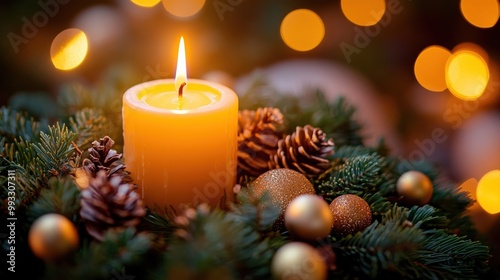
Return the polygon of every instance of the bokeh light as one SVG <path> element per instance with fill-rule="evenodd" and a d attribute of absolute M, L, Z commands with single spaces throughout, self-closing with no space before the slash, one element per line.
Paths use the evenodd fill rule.
<path fill-rule="evenodd" d="M 457 45 L 452 49 L 452 53 L 457 53 L 461 51 L 471 51 L 479 55 L 483 58 L 487 64 L 489 60 L 489 56 L 487 52 L 480 46 L 479 45 L 472 42 L 464 42 Z"/>
<path fill-rule="evenodd" d="M 471 24 L 477 27 L 482 28 L 488 28 L 492 27 L 496 24 L 498 20 L 500 15 L 499 8 L 499 4 L 498 0 L 461 0 L 460 7 L 462 14 L 467 21 Z"/>
<path fill-rule="evenodd" d="M 477 187 L 476 193 L 478 202 L 485 211 L 491 214 L 500 213 L 500 170 L 494 170 L 485 174 L 480 180 Z"/>
<path fill-rule="evenodd" d="M 470 178 L 463 182 L 462 182 L 458 188 L 458 189 L 469 193 L 471 199 L 473 200 L 477 200 L 477 194 L 476 196 L 478 181 L 474 178 Z"/>
<path fill-rule="evenodd" d="M 298 51 L 308 51 L 318 46 L 324 38 L 325 30 L 324 23 L 318 15 L 312 11 L 307 9 L 298 9 L 289 13 L 282 21 L 280 29 L 281 36 L 286 45 L 291 48 Z"/>
<path fill-rule="evenodd" d="M 178 17 L 189 17 L 194 15 L 200 11 L 204 5 L 205 0 L 162 0 L 163 5 L 166 10 L 171 14 Z"/>
<path fill-rule="evenodd" d="M 445 74 L 447 87 L 453 95 L 463 100 L 474 100 L 480 97 L 483 93 L 488 83 L 490 75 L 488 66 L 484 59 L 478 54 L 472 51 L 467 50 L 463 50 L 452 54 L 448 60 L 445 68 L 446 70 Z"/>
<path fill-rule="evenodd" d="M 159 3 L 162 0 L 132 0 L 130 1 L 137 5 L 143 7 L 152 7 Z"/>
<path fill-rule="evenodd" d="M 446 64 L 451 54 L 449 50 L 441 46 L 433 45 L 422 50 L 415 61 L 414 70 L 415 76 L 420 85 L 428 90 L 436 92 L 442 92 L 447 88 L 445 76 L 445 70 Z"/>
<path fill-rule="evenodd" d="M 381 19 L 384 14 L 386 9 L 386 5 L 385 0 L 342 0 L 340 1 L 342 11 L 348 20 L 355 24 L 362 26 L 368 26 L 375 25 Z"/>
<path fill-rule="evenodd" d="M 73 69 L 80 65 L 83 61 L 86 56 L 88 49 L 88 42 L 86 34 L 82 30 L 74 28 L 70 28 L 63 31 L 58 34 L 54 39 L 51 45 L 50 53 L 52 62 L 57 69 L 64 70 L 68 70 Z"/>

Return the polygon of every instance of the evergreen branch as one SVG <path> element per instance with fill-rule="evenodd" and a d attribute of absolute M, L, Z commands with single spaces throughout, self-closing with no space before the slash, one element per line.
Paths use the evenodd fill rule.
<path fill-rule="evenodd" d="M 372 194 L 380 190 L 384 194 L 388 189 L 392 189 L 395 181 L 391 174 L 383 170 L 386 165 L 385 158 L 375 153 L 366 155 L 358 156 L 351 158 L 345 159 L 344 163 L 336 167 L 329 178 L 321 182 L 316 186 L 318 194 L 322 195 L 329 203 L 336 197 L 343 194 L 355 194 L 362 197 L 366 194 Z"/>
<path fill-rule="evenodd" d="M 279 216 L 280 214 L 280 208 L 268 202 L 272 199 L 267 191 L 263 193 L 261 197 L 256 198 L 249 193 L 248 189 L 242 188 L 238 194 L 237 203 L 231 207 L 231 212 L 228 213 L 229 217 L 238 222 L 245 224 L 262 233 L 272 230 L 273 225 Z"/>
<path fill-rule="evenodd" d="M 67 176 L 68 177 L 61 178 L 53 177 L 48 180 L 48 187 L 41 190 L 38 198 L 28 208 L 27 213 L 28 221 L 32 222 L 42 215 L 50 213 L 57 213 L 66 216 L 67 218 L 76 222 L 78 216 L 78 212 L 80 208 L 79 198 L 80 192 L 72 178 Z"/>
<path fill-rule="evenodd" d="M 378 192 L 377 192 L 373 194 L 367 194 L 362 198 L 370 205 L 371 213 L 372 211 L 372 215 L 375 219 L 379 219 L 386 213 L 390 210 L 393 205 L 393 204 Z"/>
<path fill-rule="evenodd" d="M 322 128 L 325 133 L 331 137 L 333 137 L 336 147 L 341 147 L 345 145 L 358 146 L 363 146 L 363 137 L 361 134 L 362 125 L 357 121 L 355 120 L 356 108 L 350 105 L 344 97 L 340 97 L 331 102 L 327 100 L 323 92 L 317 89 L 316 96 L 316 101 L 311 108 L 313 112 L 311 118 L 311 125 Z"/>
<path fill-rule="evenodd" d="M 40 142 L 33 145 L 33 147 L 41 161 L 41 165 L 45 173 L 57 176 L 67 174 L 72 170 L 70 165 L 74 152 L 74 146 L 72 144 L 76 137 L 75 132 L 70 132 L 65 124 L 61 126 L 58 122 L 55 126 L 50 126 L 47 134 L 43 132 L 40 133 Z"/>
<path fill-rule="evenodd" d="M 0 213 L 7 213 L 8 206 L 8 202 L 7 197 L 9 197 L 8 182 L 8 170 L 15 170 L 15 186 L 14 190 L 15 196 L 15 209 L 22 212 L 26 205 L 28 205 L 38 196 L 39 190 L 39 182 L 37 178 L 27 174 L 26 170 L 20 166 L 13 164 L 5 159 L 0 159 L 2 163 L 0 167 L 0 183 L 2 187 L 0 189 Z"/>
<path fill-rule="evenodd" d="M 334 154 L 331 157 L 331 159 L 337 159 L 341 161 L 344 161 L 348 159 L 360 156 L 377 153 L 376 149 L 372 147 L 366 146 L 357 146 L 345 145 L 336 149 Z"/>
<path fill-rule="evenodd" d="M 16 196 L 16 209 L 22 209 L 24 205 L 29 204 L 37 197 L 41 187 L 43 186 L 46 181 L 46 177 L 42 168 L 41 163 L 33 147 L 33 144 L 22 138 L 14 139 L 12 143 L 5 143 L 3 155 L 0 166 L 0 181 L 7 182 L 8 172 L 10 170 L 14 170 L 16 174 L 16 186 L 15 190 Z M 1 198 L 7 198 L 7 183 L 1 185 L 2 188 Z M 4 204 L 2 200 L 0 204 Z"/>
<path fill-rule="evenodd" d="M 103 97 L 98 94 L 90 88 L 80 83 L 73 83 L 71 84 L 63 85 L 60 89 L 57 99 L 58 103 L 68 116 L 69 115 L 74 113 L 85 108 L 101 108 L 103 102 L 102 99 Z"/>
<path fill-rule="evenodd" d="M 408 220 L 412 222 L 417 228 L 425 229 L 446 228 L 449 222 L 449 221 L 446 217 L 439 215 L 438 210 L 430 205 L 425 205 L 421 207 L 415 206 L 408 210 L 407 216 Z"/>
<path fill-rule="evenodd" d="M 168 255 L 169 275 L 172 279 L 176 279 L 175 268 L 180 267 L 185 269 L 186 277 L 195 277 L 191 279 L 206 278 L 210 276 L 225 270 L 225 274 L 230 274 L 232 279 L 243 279 L 248 278 L 263 279 L 270 278 L 270 269 L 269 265 L 275 249 L 271 246 L 280 242 L 272 242 L 268 239 L 262 239 L 261 235 L 240 220 L 217 209 L 210 212 L 207 207 L 201 206 L 196 210 L 188 211 L 186 215 L 178 219 L 181 228 L 176 232 L 177 237 L 172 241 Z"/>
<path fill-rule="evenodd" d="M 100 138 L 104 135 L 109 135 L 110 131 L 115 130 L 114 125 L 105 117 L 102 114 L 99 110 L 85 108 L 77 112 L 69 118 L 69 125 L 70 130 L 74 132 L 77 136 L 75 141 L 77 146 L 82 150 L 86 150 L 91 147 L 92 142 Z"/>
<path fill-rule="evenodd" d="M 24 170 L 23 174 L 24 174 L 33 178 L 33 181 L 45 182 L 45 175 L 41 166 L 41 162 L 34 147 L 34 144 L 22 138 L 18 139 L 14 139 L 12 143 L 6 143 L 4 147 L 5 158 L 4 158 L 6 165 L 19 170 Z"/>
<path fill-rule="evenodd" d="M 11 142 L 18 138 L 22 138 L 28 141 L 34 141 L 37 139 L 40 132 L 44 126 L 26 113 L 16 111 L 7 107 L 2 107 L 0 110 L 0 136 L 5 137 L 7 142 Z"/>
<path fill-rule="evenodd" d="M 450 279 L 479 279 L 478 275 L 484 274 L 486 270 L 489 257 L 489 251 L 488 247 L 478 242 L 455 235 L 450 235 L 441 230 L 428 235 L 423 242 L 421 247 L 418 252 L 413 261 L 430 268 L 439 278 Z"/>
<path fill-rule="evenodd" d="M 382 223 L 376 221 L 362 232 L 360 232 L 353 236 L 349 236 L 341 240 L 339 246 L 334 248 L 339 262 L 339 266 L 343 267 L 349 275 L 364 278 L 368 277 L 373 278 L 380 278 L 384 275 L 399 275 L 405 277 L 411 276 L 411 272 L 406 267 L 411 259 L 416 254 L 420 243 L 424 240 L 424 236 L 418 228 L 401 226 L 401 221 L 392 219 Z"/>
<path fill-rule="evenodd" d="M 151 236 L 143 233 L 136 233 L 133 228 L 128 228 L 117 232 L 110 230 L 106 233 L 103 241 L 99 243 L 90 243 L 84 242 L 77 255 L 73 260 L 68 260 L 63 263 L 49 263 L 43 279 L 72 279 L 79 280 L 116 279 L 116 277 L 121 280 L 120 275 L 127 275 L 134 278 L 139 276 L 143 279 L 148 279 L 152 274 L 153 268 L 159 263 L 155 260 L 160 259 L 159 255 L 152 255 L 150 250 L 151 246 Z"/>
<path fill-rule="evenodd" d="M 471 198 L 468 193 L 458 188 L 454 183 L 436 180 L 432 183 L 434 183 L 434 189 L 433 196 L 431 202 L 432 205 L 437 205 L 441 209 L 445 211 L 449 215 L 460 215 L 474 202 Z"/>
<path fill-rule="evenodd" d="M 166 213 L 161 214 L 152 210 L 148 208 L 146 210 L 146 214 L 143 218 L 141 223 L 137 226 L 137 230 L 143 232 L 148 232 L 154 235 L 152 247 L 158 250 L 165 250 L 169 243 L 172 238 L 173 232 L 175 231 L 176 227 L 168 217 Z"/>

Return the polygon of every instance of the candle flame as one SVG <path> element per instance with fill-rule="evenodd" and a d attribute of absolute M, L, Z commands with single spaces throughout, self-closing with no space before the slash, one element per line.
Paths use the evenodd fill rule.
<path fill-rule="evenodd" d="M 175 80 L 175 86 L 177 92 L 180 88 L 183 83 L 187 83 L 186 64 L 185 48 L 184 43 L 184 38 L 181 36 L 179 45 L 178 56 L 176 73 Z"/>

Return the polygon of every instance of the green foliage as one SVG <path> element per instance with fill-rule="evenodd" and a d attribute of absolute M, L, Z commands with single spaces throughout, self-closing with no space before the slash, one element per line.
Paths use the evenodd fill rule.
<path fill-rule="evenodd" d="M 337 147 L 341 147 L 345 145 L 359 146 L 363 146 L 363 137 L 360 133 L 362 125 L 355 120 L 355 116 L 356 110 L 353 106 L 349 105 L 344 97 L 340 97 L 332 102 L 327 100 L 322 92 L 318 90 L 316 94 L 317 98 L 311 109 L 314 112 L 311 117 L 311 123 L 313 126 L 322 128 L 326 134 L 333 138 Z"/>
<path fill-rule="evenodd" d="M 240 219 L 236 219 L 231 215 L 227 215 L 219 209 L 211 210 L 201 206 L 191 213 L 179 219 L 180 227 L 176 232 L 177 237 L 171 242 L 169 254 L 167 254 L 168 273 L 169 279 L 195 279 L 215 277 L 215 275 L 224 276 L 225 279 L 243 279 L 248 277 L 259 279 L 270 279 L 269 265 L 275 249 L 270 244 L 270 240 L 262 237 L 259 233 Z"/>
<path fill-rule="evenodd" d="M 381 222 L 376 221 L 363 231 L 352 236 L 348 236 L 333 245 L 338 258 L 344 265 L 345 271 L 340 271 L 336 274 L 347 274 L 351 276 L 377 278 L 394 277 L 408 279 L 479 279 L 478 275 L 484 274 L 487 260 L 489 258 L 488 247 L 476 241 L 455 235 L 451 235 L 440 229 L 446 227 L 447 219 L 442 216 L 438 216 L 436 209 L 429 205 L 422 207 L 413 207 L 410 211 L 406 208 L 394 206 L 391 210 L 387 212 Z"/>
<path fill-rule="evenodd" d="M 48 187 L 41 190 L 39 196 L 34 203 L 29 206 L 27 210 L 28 221 L 32 222 L 43 215 L 50 213 L 57 213 L 65 216 L 69 219 L 75 222 L 78 220 L 78 214 L 80 207 L 79 198 L 80 192 L 71 177 L 67 176 L 62 178 L 52 177 L 48 182 Z"/>
<path fill-rule="evenodd" d="M 274 223 L 280 214 L 280 208 L 270 203 L 268 203 L 271 198 L 269 192 L 264 192 L 262 196 L 257 198 L 248 193 L 248 189 L 242 189 L 238 194 L 238 199 L 239 203 L 233 206 L 230 213 L 228 213 L 235 221 L 243 223 L 261 233 L 263 233 L 271 231 Z"/>
<path fill-rule="evenodd" d="M 354 194 L 360 196 L 367 194 L 373 194 L 380 191 L 382 195 L 387 194 L 390 190 L 394 188 L 395 180 L 393 175 L 385 170 L 388 164 L 385 158 L 375 153 L 343 158 L 334 168 L 330 177 L 317 184 L 317 192 L 323 196 L 329 203 L 336 197 L 343 194 Z"/>
<path fill-rule="evenodd" d="M 247 192 L 252 178 L 248 178 L 237 196 L 237 201 L 227 209 L 209 209 L 203 205 L 189 209 L 181 216 L 174 216 L 160 209 L 148 209 L 140 224 L 120 232 L 108 231 L 103 242 L 98 242 L 88 235 L 79 217 L 80 193 L 71 174 L 74 169 L 80 167 L 82 157 L 88 156 L 85 152 L 93 141 L 108 135 L 116 141 L 116 150 L 121 151 L 121 96 L 129 84 L 118 76 L 119 71 L 110 73 L 105 83 L 94 87 L 77 84 L 62 87 L 58 99 L 60 118 L 52 118 L 52 124 L 45 123 L 48 118 L 40 117 L 36 120 L 26 113 L 3 107 L 0 111 L 0 208 L 5 216 L 9 170 L 16 170 L 16 214 L 23 223 L 19 228 L 19 248 L 26 258 L 33 261 L 43 279 L 166 279 L 267 279 L 271 278 L 270 264 L 274 253 L 280 246 L 292 240 L 284 228 L 276 229 L 276 220 L 281 210 L 272 205 L 269 192 L 257 198 Z M 342 98 L 327 100 L 320 90 L 314 88 L 305 92 L 301 98 L 274 91 L 261 79 L 257 79 L 252 87 L 240 96 L 240 102 L 244 108 L 277 107 L 283 112 L 288 132 L 294 131 L 295 127 L 310 124 L 325 131 L 335 141 L 335 153 L 329 158 L 334 166 L 330 172 L 312 182 L 317 192 L 328 202 L 343 194 L 355 194 L 366 200 L 372 211 L 373 223 L 362 231 L 345 237 L 330 236 L 313 244 L 331 247 L 337 256 L 337 270 L 329 272 L 329 278 L 336 279 L 398 278 L 411 279 L 477 279 L 488 274 L 489 248 L 478 241 L 478 236 L 466 212 L 472 201 L 468 195 L 443 176 L 441 170 L 427 162 L 413 162 L 391 157 L 383 139 L 376 146 L 370 147 L 363 144 L 362 127 L 355 119 L 357 111 Z M 81 243 L 77 253 L 57 264 L 43 263 L 32 255 L 26 242 L 29 226 L 35 219 L 47 213 L 60 213 L 73 221 L 79 231 Z M 420 170 L 432 180 L 434 191 L 431 203 L 423 206 L 399 206 L 395 183 L 400 175 L 409 170 Z M 18 108 L 31 108 L 22 103 Z"/>
<path fill-rule="evenodd" d="M 343 274 L 365 278 L 381 278 L 384 276 L 390 276 L 394 277 L 398 275 L 401 277 L 410 278 L 414 273 L 411 263 L 411 258 L 416 255 L 419 244 L 425 239 L 422 233 L 418 228 L 414 227 L 403 226 L 403 222 L 401 218 L 396 216 L 397 218 L 387 219 L 380 223 L 376 221 L 363 231 L 358 233 L 353 236 L 349 236 L 339 241 L 338 247 L 334 247 L 339 262 L 338 265 L 344 269 Z"/>
<path fill-rule="evenodd" d="M 90 148 L 93 141 L 99 140 L 103 136 L 107 135 L 114 139 L 116 134 L 112 132 L 118 129 L 105 117 L 103 115 L 101 111 L 95 109 L 85 108 L 76 112 L 69 118 L 68 125 L 71 131 L 72 131 L 77 135 L 75 143 L 83 152 Z"/>
<path fill-rule="evenodd" d="M 43 132 L 40 133 L 40 139 L 39 143 L 33 145 L 33 148 L 36 152 L 37 156 L 40 160 L 41 165 L 44 171 L 48 175 L 53 175 L 57 176 L 67 174 L 72 170 L 70 165 L 74 151 L 73 141 L 75 140 L 77 135 L 69 130 L 64 123 L 62 127 L 58 122 L 55 126 L 49 126 L 49 130 L 47 134 Z"/>
<path fill-rule="evenodd" d="M 138 226 L 138 230 L 146 232 L 153 234 L 152 247 L 158 250 L 165 250 L 165 249 L 170 241 L 173 233 L 175 231 L 176 227 L 168 216 L 166 212 L 161 213 L 158 211 L 153 211 L 147 207 L 146 214 L 143 218 L 142 223 Z"/>
<path fill-rule="evenodd" d="M 93 241 L 89 243 L 84 242 L 77 254 L 74 258 L 63 263 L 56 263 L 48 265 L 43 279 L 73 279 L 77 280 L 117 279 L 123 279 L 118 276 L 140 277 L 146 280 L 149 273 L 148 269 L 152 271 L 151 264 L 156 264 L 153 258 L 158 258 L 159 256 L 150 253 L 151 236 L 145 233 L 137 233 L 131 228 L 117 232 L 111 230 L 106 233 L 103 241 L 99 243 Z"/>
<path fill-rule="evenodd" d="M 8 142 L 13 141 L 15 139 L 21 138 L 30 141 L 38 138 L 39 133 L 42 129 L 43 125 L 32 117 L 30 117 L 27 113 L 23 112 L 19 112 L 10 108 L 6 107 L 2 107 L 0 110 L 0 135 L 6 138 Z"/>
<path fill-rule="evenodd" d="M 34 117 L 38 120 L 48 121 L 48 120 L 61 117 L 61 112 L 59 107 L 50 95 L 45 92 L 18 92 L 11 97 L 8 104 L 9 108 L 20 112 L 24 112 Z"/>

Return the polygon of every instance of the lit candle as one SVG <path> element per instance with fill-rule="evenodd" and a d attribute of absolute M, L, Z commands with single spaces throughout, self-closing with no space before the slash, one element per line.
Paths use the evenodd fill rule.
<path fill-rule="evenodd" d="M 196 79 L 187 79 L 184 42 L 181 37 L 178 56 L 177 70 L 175 79 L 164 79 L 141 83 L 127 90 L 123 97 L 124 158 L 127 168 L 138 187 L 138 191 L 147 206 L 173 209 L 178 212 L 186 206 L 194 206 L 200 203 L 207 203 L 214 207 L 222 201 L 231 200 L 236 171 L 238 99 L 234 91 L 220 84 Z"/>

